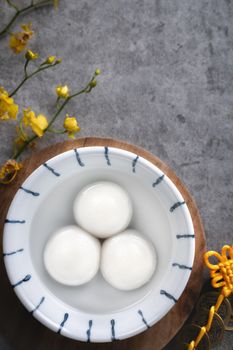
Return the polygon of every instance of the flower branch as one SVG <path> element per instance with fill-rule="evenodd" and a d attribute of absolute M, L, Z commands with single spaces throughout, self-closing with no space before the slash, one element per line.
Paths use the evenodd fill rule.
<path fill-rule="evenodd" d="M 37 74 L 43 71 L 54 67 L 58 64 L 61 63 L 61 59 L 56 59 L 55 56 L 52 56 L 48 57 L 46 61 L 42 63 L 39 67 L 30 73 L 28 75 L 28 71 L 27 70 L 29 62 L 38 58 L 38 55 L 34 53 L 30 50 L 28 50 L 25 56 L 26 56 L 26 61 L 24 67 L 24 76 L 22 80 L 19 84 L 9 95 L 9 97 L 11 97 L 16 94 L 21 87 L 22 87 L 25 82 Z M 51 59 L 51 58 L 55 59 L 50 63 Z"/>
<path fill-rule="evenodd" d="M 58 117 L 64 108 L 69 102 L 73 98 L 86 93 L 90 93 L 97 84 L 96 76 L 100 74 L 100 70 L 98 68 L 91 79 L 86 86 L 82 89 L 70 95 L 69 94 L 69 90 L 67 86 L 59 86 L 55 89 L 59 98 L 64 98 L 63 103 L 59 106 L 57 110 L 54 114 L 48 123 L 47 120 L 44 116 L 40 115 L 37 117 L 37 121 L 34 113 L 30 110 L 25 110 L 25 122 L 24 122 L 27 127 L 31 122 L 35 123 L 30 125 L 36 134 L 24 141 L 22 145 L 12 157 L 14 160 L 18 159 L 25 149 L 34 141 L 38 138 L 43 136 L 45 132 L 50 132 L 58 134 L 62 134 L 67 133 L 69 137 L 74 138 L 74 134 L 80 130 L 80 128 L 75 117 L 71 117 L 67 114 L 63 124 L 64 128 L 63 130 L 55 130 L 51 128 Z M 38 124 L 38 119 L 40 116 L 41 120 Z"/>
<path fill-rule="evenodd" d="M 25 61 L 23 67 L 23 76 L 21 82 L 9 93 L 0 85 L 0 121 L 14 120 L 16 123 L 16 139 L 14 140 L 12 156 L 0 168 L 0 183 L 7 184 L 13 181 L 23 165 L 18 160 L 22 154 L 28 147 L 32 148 L 36 145 L 35 141 L 43 137 L 46 133 L 61 134 L 66 134 L 70 138 L 75 138 L 75 134 L 80 131 L 80 127 L 75 116 L 71 116 L 67 113 L 63 118 L 63 128 L 59 129 L 54 128 L 54 124 L 56 120 L 62 113 L 64 109 L 72 99 L 82 94 L 89 93 L 96 87 L 97 83 L 96 77 L 101 73 L 98 68 L 92 77 L 83 89 L 70 93 L 68 85 L 58 85 L 56 88 L 56 99 L 54 108 L 54 112 L 49 120 L 44 114 L 37 114 L 30 108 L 23 109 L 20 119 L 18 115 L 20 111 L 19 105 L 15 101 L 15 96 L 27 81 L 43 71 L 54 67 L 60 63 L 62 59 L 58 59 L 54 56 L 50 56 L 41 63 L 37 63 L 38 54 L 28 49 L 25 55 Z M 20 30 L 14 33 L 10 33 L 9 46 L 15 54 L 19 54 L 26 49 L 30 40 L 34 34 L 31 23 L 26 24 L 22 24 Z M 52 4 L 57 5 L 58 0 L 27 0 L 31 1 L 29 5 L 23 8 L 19 8 L 15 3 L 16 0 L 4 0 L 15 12 L 9 23 L 0 32 L 0 36 L 6 34 L 19 15 L 27 11 L 40 6 Z M 36 64 L 32 64 L 31 61 L 36 61 Z"/>
<path fill-rule="evenodd" d="M 18 17 L 22 14 L 26 12 L 41 6 L 50 5 L 54 4 L 54 0 L 44 0 L 34 3 L 34 1 L 31 1 L 30 5 L 26 6 L 25 7 L 20 9 L 10 0 L 6 0 L 6 1 L 10 7 L 12 7 L 15 11 L 15 13 L 9 22 L 0 32 L 0 37 L 5 35 L 9 30 Z"/>

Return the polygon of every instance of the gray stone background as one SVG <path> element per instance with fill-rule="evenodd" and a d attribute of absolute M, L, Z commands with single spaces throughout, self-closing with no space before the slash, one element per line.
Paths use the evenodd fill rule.
<path fill-rule="evenodd" d="M 44 113 L 48 116 L 52 114 L 55 98 L 54 87 L 59 83 L 68 84 L 71 89 L 81 88 L 88 80 L 95 68 L 102 70 L 98 85 L 93 92 L 72 102 L 66 110 L 77 115 L 82 129 L 79 136 L 98 136 L 118 138 L 143 147 L 159 157 L 169 165 L 185 183 L 197 202 L 204 223 L 208 248 L 219 250 L 223 244 L 232 244 L 233 203 L 233 1 L 229 0 L 192 1 L 186 0 L 101 0 L 97 1 L 85 0 L 61 0 L 58 10 L 48 7 L 38 9 L 23 16 L 14 26 L 15 31 L 20 23 L 32 21 L 36 34 L 30 46 L 43 57 L 53 54 L 63 58 L 63 63 L 54 70 L 40 75 L 26 84 L 24 89 L 14 99 L 24 107 L 31 106 L 35 111 Z M 0 40 L 0 84 L 10 91 L 21 80 L 24 55 L 15 55 L 8 49 L 7 37 Z M 0 123 L 0 162 L 10 157 L 12 140 L 15 136 L 12 123 Z M 11 14 L 4 1 L 0 0 L 0 26 L 6 23 Z M 223 344 L 216 349 L 233 350 L 233 333 L 226 333 Z M 41 148 L 60 140 L 62 136 L 51 136 L 39 141 L 38 147 Z M 0 349 L 11 349 L 8 339 L 1 338 Z M 30 1 L 14 1 L 21 5 Z M 56 126 L 61 125 L 61 119 Z"/>

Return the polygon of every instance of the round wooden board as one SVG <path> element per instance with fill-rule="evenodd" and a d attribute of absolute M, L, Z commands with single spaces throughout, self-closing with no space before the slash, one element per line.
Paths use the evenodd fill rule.
<path fill-rule="evenodd" d="M 177 187 L 183 196 L 187 204 L 191 214 L 194 226 L 196 238 L 196 248 L 194 264 L 190 279 L 183 294 L 175 305 L 168 314 L 153 327 L 137 336 L 129 339 L 106 344 L 84 343 L 78 342 L 61 336 L 49 330 L 33 318 L 20 303 L 9 283 L 4 266 L 3 259 L 1 259 L 0 274 L 1 272 L 0 305 L 1 314 L 0 321 L 0 333 L 14 350 L 48 350 L 52 349 L 61 350 L 104 350 L 159 350 L 166 346 L 180 329 L 191 312 L 199 295 L 202 286 L 203 278 L 203 262 L 202 257 L 205 250 L 205 239 L 203 226 L 195 202 L 184 185 L 171 169 L 159 159 L 150 153 L 138 147 L 118 140 L 98 138 L 83 138 L 72 141 L 56 144 L 46 149 L 40 151 L 24 161 L 24 166 L 17 178 L 15 182 L 7 186 L 0 186 L 0 226 L 2 235 L 4 222 L 9 206 L 16 192 L 25 179 L 40 165 L 52 157 L 68 150 L 75 148 L 91 146 L 105 146 L 116 147 L 130 151 L 148 160 L 160 168 L 173 182 Z"/>

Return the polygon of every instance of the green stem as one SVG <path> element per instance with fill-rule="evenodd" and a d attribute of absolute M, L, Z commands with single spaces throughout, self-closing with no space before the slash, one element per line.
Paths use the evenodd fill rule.
<path fill-rule="evenodd" d="M 23 118 L 21 118 L 18 124 L 19 128 L 19 130 L 20 136 L 22 136 L 26 141 L 26 137 L 27 137 L 24 131 L 23 126 Z M 13 156 L 12 156 L 14 159 L 14 155 L 15 156 L 17 152 L 17 148 L 16 143 L 14 143 Z"/>
<path fill-rule="evenodd" d="M 58 134 L 62 134 L 66 133 L 66 130 L 60 130 L 50 129 L 52 128 L 48 129 L 47 128 L 47 132 Z"/>
<path fill-rule="evenodd" d="M 16 12 L 4 29 L 1 31 L 0 32 L 0 37 L 6 34 L 19 15 L 34 8 L 36 8 L 40 6 L 52 4 L 52 0 L 44 0 L 46 1 L 41 1 L 37 3 L 34 4 L 32 3 L 29 5 L 21 9 L 19 9 L 15 6 L 13 6 L 13 4 L 9 5 L 15 8 Z M 8 4 L 12 3 L 8 1 Z"/>
<path fill-rule="evenodd" d="M 45 129 L 47 130 L 54 122 L 63 109 L 66 105 L 72 98 L 77 96 L 81 94 L 86 92 L 88 87 L 89 87 L 89 82 L 88 84 L 85 88 L 74 94 L 68 97 L 59 108 L 52 118 L 48 125 L 49 126 Z"/>
<path fill-rule="evenodd" d="M 20 88 L 27 80 L 31 78 L 38 73 L 42 71 L 50 68 L 56 66 L 54 65 L 50 65 L 48 66 L 40 67 L 40 68 L 31 73 L 27 75 L 27 72 L 25 75 L 23 79 L 19 85 L 9 94 L 9 97 L 11 97 L 17 93 L 17 92 Z M 25 63 L 24 70 L 24 74 L 26 71 L 27 65 Z"/>
<path fill-rule="evenodd" d="M 2 36 L 6 34 L 11 26 L 15 21 L 20 14 L 20 12 L 18 9 L 12 18 L 6 26 L 1 32 L 0 30 L 0 36 Z"/>
<path fill-rule="evenodd" d="M 26 135 L 23 128 L 23 119 L 22 117 L 19 123 L 19 128 L 21 135 L 21 136 L 26 137 Z"/>
<path fill-rule="evenodd" d="M 31 142 L 37 138 L 39 137 L 36 135 L 33 136 L 26 141 L 25 142 L 21 148 L 17 151 L 13 158 L 14 159 L 16 160 L 21 154 L 24 150 Z"/>
<path fill-rule="evenodd" d="M 58 107 L 58 104 L 60 100 L 60 97 L 58 96 L 55 103 L 55 107 Z"/>
<path fill-rule="evenodd" d="M 24 76 L 24 78 L 21 82 L 13 92 L 9 94 L 9 97 L 12 97 L 19 89 L 29 78 L 27 75 L 25 78 Z"/>
<path fill-rule="evenodd" d="M 27 68 L 29 61 L 27 58 L 24 66 L 24 75 L 26 78 L 28 74 L 27 73 Z"/>

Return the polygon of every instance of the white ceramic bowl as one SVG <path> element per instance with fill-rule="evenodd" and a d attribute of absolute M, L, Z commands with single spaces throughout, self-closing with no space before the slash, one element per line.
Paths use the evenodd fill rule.
<path fill-rule="evenodd" d="M 58 155 L 36 169 L 26 180 L 16 194 L 8 212 L 4 229 L 4 240 L 3 244 L 5 264 L 11 284 L 22 303 L 38 320 L 51 329 L 65 336 L 83 341 L 104 342 L 131 337 L 145 330 L 160 320 L 174 305 L 183 291 L 189 278 L 193 264 L 195 247 L 194 230 L 189 211 L 181 195 L 170 179 L 151 163 L 133 153 L 110 147 L 88 147 L 72 150 Z M 75 196 L 85 185 L 100 180 L 107 180 L 120 184 L 129 194 L 133 203 L 133 216 L 130 226 L 142 232 L 155 246 L 157 257 L 157 268 L 150 282 L 136 290 L 128 292 L 116 290 L 104 281 L 100 273 L 91 281 L 83 286 L 71 287 L 59 284 L 48 275 L 43 265 L 43 250 L 46 242 L 56 229 L 66 225 L 75 224 L 72 207 Z"/>

